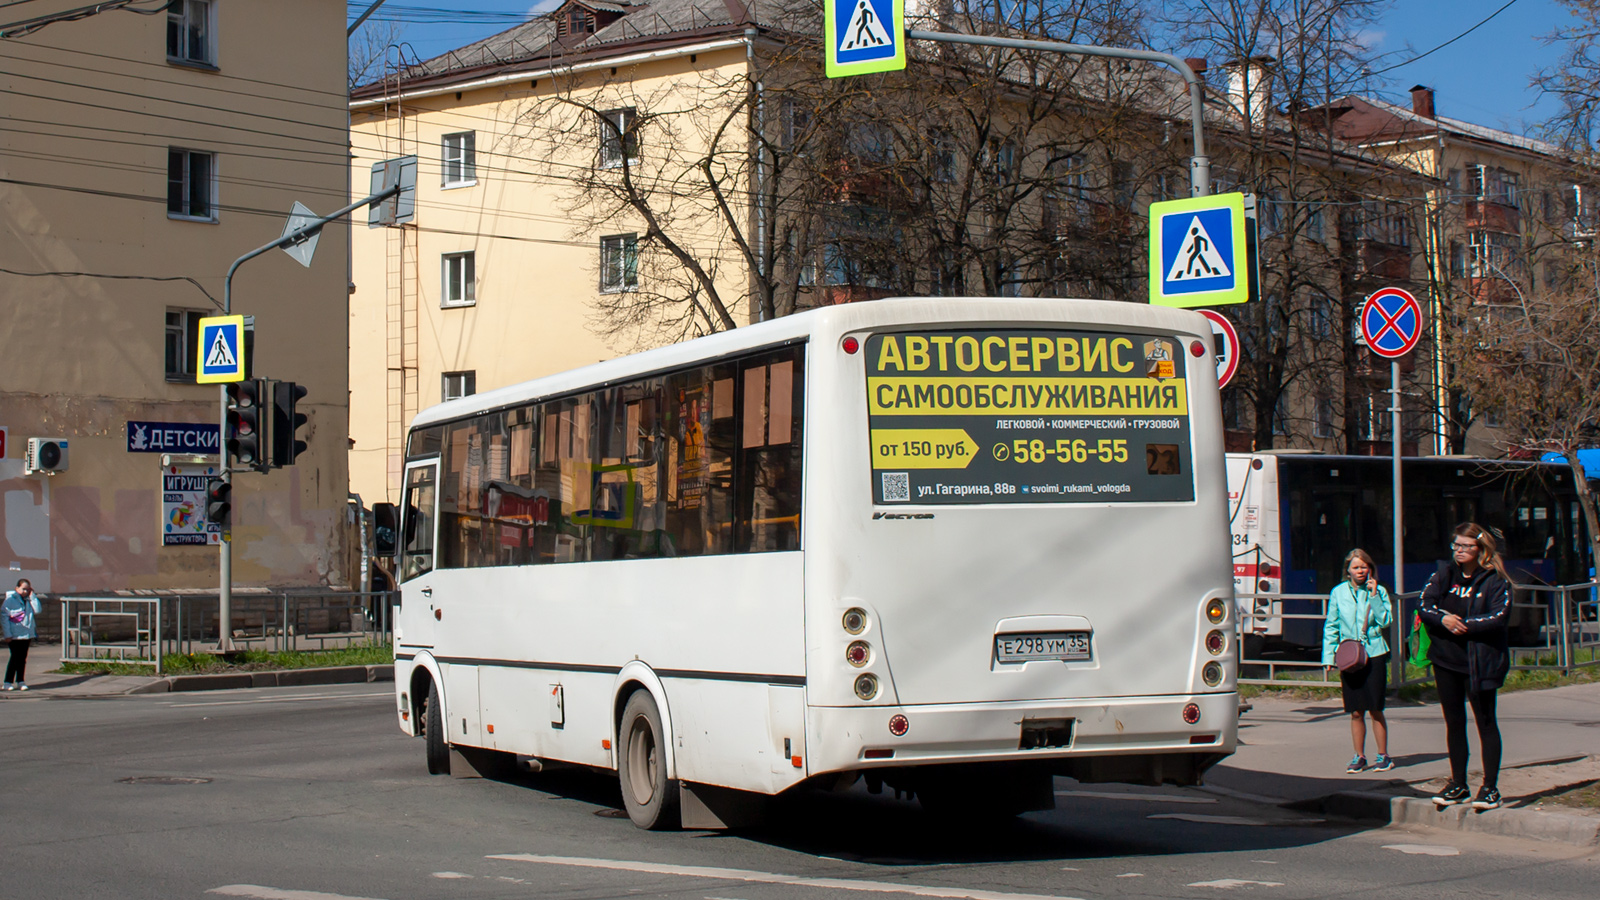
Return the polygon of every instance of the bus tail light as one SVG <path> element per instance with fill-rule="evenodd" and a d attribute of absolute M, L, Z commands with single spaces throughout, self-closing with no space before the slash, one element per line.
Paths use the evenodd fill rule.
<path fill-rule="evenodd" d="M 1206 607 L 1206 615 L 1208 620 L 1213 624 L 1221 624 L 1225 619 L 1227 610 L 1225 602 L 1220 598 L 1213 598 L 1208 603 Z"/>
<path fill-rule="evenodd" d="M 1197 704 L 1191 702 L 1185 705 L 1182 710 L 1182 717 L 1184 722 L 1190 725 L 1197 724 L 1201 717 L 1201 711 Z"/>
<path fill-rule="evenodd" d="M 882 749 L 866 749 L 863 754 L 864 759 L 890 759 L 894 757 L 894 749 L 884 748 Z"/>
<path fill-rule="evenodd" d="M 1223 633 L 1219 630 L 1212 630 L 1206 635 L 1205 644 L 1207 651 L 1214 656 L 1222 654 L 1226 646 L 1226 639 Z"/>
<path fill-rule="evenodd" d="M 875 675 L 868 673 L 857 676 L 854 683 L 854 691 L 857 697 L 863 700 L 871 700 L 876 696 L 879 690 L 879 682 Z"/>
<path fill-rule="evenodd" d="M 848 663 L 857 668 L 864 666 L 871 660 L 871 647 L 866 641 L 854 641 L 848 645 L 845 656 Z"/>
<path fill-rule="evenodd" d="M 859 351 L 860 346 L 859 342 L 854 336 L 846 336 L 842 342 L 842 347 L 847 354 L 854 354 Z"/>
<path fill-rule="evenodd" d="M 1216 687 L 1222 682 L 1224 673 L 1221 665 L 1216 662 L 1211 662 L 1206 664 L 1202 671 L 1202 678 L 1206 685 L 1212 687 Z"/>

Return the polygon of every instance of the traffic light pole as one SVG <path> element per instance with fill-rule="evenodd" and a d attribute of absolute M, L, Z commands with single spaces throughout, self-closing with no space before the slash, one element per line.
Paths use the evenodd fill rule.
<path fill-rule="evenodd" d="M 1168 53 L 1091 45 L 1081 45 L 1062 42 L 1015 39 L 983 35 L 907 30 L 905 34 L 907 39 L 1103 57 L 1163 63 L 1175 69 L 1186 81 L 1189 96 L 1192 126 L 1191 187 L 1193 197 L 1210 195 L 1210 162 L 1206 152 L 1202 125 L 1203 113 L 1202 82 L 1191 66 L 1181 58 Z"/>
<path fill-rule="evenodd" d="M 292 247 L 317 233 L 325 225 L 339 219 L 364 206 L 377 203 L 400 194 L 402 185 L 396 184 L 327 215 L 319 218 L 239 257 L 229 267 L 224 281 L 223 315 L 231 315 L 231 286 L 234 275 L 242 264 L 271 250 Z M 219 547 L 219 635 L 218 652 L 225 653 L 234 650 L 231 638 L 231 514 L 228 525 L 223 530 Z M 231 482 L 231 460 L 227 448 L 228 402 L 227 383 L 219 387 L 219 477 L 224 483 Z"/>

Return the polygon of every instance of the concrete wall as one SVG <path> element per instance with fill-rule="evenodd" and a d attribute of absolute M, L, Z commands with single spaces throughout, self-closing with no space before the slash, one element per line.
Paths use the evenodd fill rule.
<path fill-rule="evenodd" d="M 214 423 L 219 418 L 219 388 L 169 379 L 164 368 L 165 312 L 170 308 L 217 312 L 227 268 L 235 257 L 277 237 L 295 200 L 326 213 L 348 202 L 344 5 L 330 0 L 218 0 L 215 69 L 173 64 L 166 57 L 166 16 L 110 12 L 6 41 L 6 128 L 0 133 L 0 269 L 0 400 L 0 422 L 10 437 L 0 473 L 0 567 L 31 575 L 40 589 L 57 592 L 152 588 L 215 588 L 218 555 L 215 546 L 162 547 L 160 454 L 127 452 L 127 421 Z M 343 583 L 347 578 L 346 503 L 348 230 L 336 226 L 324 232 L 309 270 L 276 251 L 244 265 L 234 281 L 233 312 L 256 316 L 255 374 L 306 384 L 310 448 L 295 467 L 264 476 L 248 472 L 235 477 L 234 580 L 239 585 L 295 586 Z M 166 197 L 170 146 L 216 153 L 216 222 L 169 219 Z M 69 438 L 70 470 L 56 476 L 22 476 L 21 458 L 29 436 Z M 30 16 L 83 4 L 51 0 L 29 5 Z"/>

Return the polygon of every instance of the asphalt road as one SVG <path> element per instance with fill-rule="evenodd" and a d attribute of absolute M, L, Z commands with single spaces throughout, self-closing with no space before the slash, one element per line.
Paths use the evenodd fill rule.
<path fill-rule="evenodd" d="M 1060 809 L 998 824 L 940 822 L 923 815 L 914 804 L 860 793 L 806 797 L 782 804 L 769 827 L 755 832 L 644 833 L 621 816 L 614 781 L 574 770 L 506 782 L 426 776 L 420 742 L 400 735 L 393 725 L 389 687 L 381 684 L 74 700 L 8 696 L 0 705 L 0 895 L 7 899 L 252 897 L 273 900 L 662 897 L 674 900 L 809 900 L 931 897 L 1000 900 L 1046 897 L 1344 897 L 1370 893 L 1387 898 L 1494 897 L 1593 898 L 1600 883 L 1600 853 L 1465 835 L 1358 829 L 1202 791 L 1060 784 Z"/>

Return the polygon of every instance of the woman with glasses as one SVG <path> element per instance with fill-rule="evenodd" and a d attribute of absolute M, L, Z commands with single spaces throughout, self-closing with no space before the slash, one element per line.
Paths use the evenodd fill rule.
<path fill-rule="evenodd" d="M 1496 716 L 1496 696 L 1509 670 L 1507 619 L 1510 581 L 1497 552 L 1495 539 L 1476 523 L 1463 523 L 1454 529 L 1451 562 L 1441 565 L 1423 592 L 1419 614 L 1428 629 L 1431 642 L 1428 652 L 1446 725 L 1452 779 L 1432 800 L 1441 807 L 1470 802 L 1478 810 L 1498 808 L 1502 799 L 1496 785 L 1503 751 Z M 1464 705 L 1472 707 L 1482 748 L 1484 781 L 1476 797 L 1471 797 L 1466 783 L 1469 751 Z"/>
<path fill-rule="evenodd" d="M 1347 579 L 1334 588 L 1329 597 L 1323 643 L 1322 664 L 1329 667 L 1336 663 L 1340 646 L 1347 641 L 1359 643 L 1366 656 L 1366 662 L 1339 671 L 1344 709 L 1351 717 L 1351 732 L 1355 754 L 1347 768 L 1347 773 L 1358 773 L 1368 768 L 1365 752 L 1366 718 L 1370 714 L 1377 752 L 1371 768 L 1375 771 L 1389 771 L 1395 767 L 1388 754 L 1385 703 L 1390 650 L 1385 635 L 1393 620 L 1390 596 L 1375 578 L 1375 563 L 1370 555 L 1360 548 L 1350 551 L 1345 560 Z"/>

